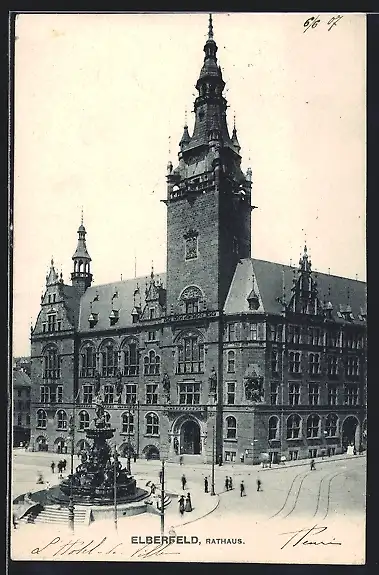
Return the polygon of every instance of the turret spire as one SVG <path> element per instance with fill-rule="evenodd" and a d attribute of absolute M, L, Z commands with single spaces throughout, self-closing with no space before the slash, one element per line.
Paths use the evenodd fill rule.
<path fill-rule="evenodd" d="M 213 28 L 212 15 L 210 12 L 209 17 L 208 34 L 208 38 L 209 40 L 213 39 Z"/>
<path fill-rule="evenodd" d="M 92 275 L 90 272 L 90 266 L 91 258 L 87 250 L 86 243 L 86 230 L 83 221 L 83 208 L 81 211 L 81 223 L 78 229 L 78 241 L 76 250 L 72 257 L 74 264 L 74 271 L 71 273 L 72 285 L 76 287 L 81 296 L 91 284 L 92 280 Z"/>

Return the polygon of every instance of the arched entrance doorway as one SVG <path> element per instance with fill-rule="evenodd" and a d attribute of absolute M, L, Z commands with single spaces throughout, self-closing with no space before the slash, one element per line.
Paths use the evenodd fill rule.
<path fill-rule="evenodd" d="M 199 424 L 195 421 L 191 419 L 184 422 L 181 427 L 180 434 L 180 450 L 181 454 L 191 454 L 193 455 L 201 453 L 200 428 Z"/>
<path fill-rule="evenodd" d="M 46 438 L 43 436 L 39 436 L 36 441 L 37 445 L 37 450 L 40 451 L 48 451 L 48 444 Z"/>
<path fill-rule="evenodd" d="M 152 445 L 147 445 L 143 450 L 143 454 L 147 460 L 159 460 L 160 458 L 160 454 L 159 450 L 156 446 Z"/>
<path fill-rule="evenodd" d="M 359 423 L 358 419 L 354 416 L 348 416 L 344 421 L 342 427 L 342 448 L 346 451 L 349 446 L 354 445 L 358 450 L 359 446 Z"/>
<path fill-rule="evenodd" d="M 60 454 L 66 454 L 68 451 L 66 442 L 63 438 L 59 438 L 54 442 L 56 454 L 57 453 Z"/>

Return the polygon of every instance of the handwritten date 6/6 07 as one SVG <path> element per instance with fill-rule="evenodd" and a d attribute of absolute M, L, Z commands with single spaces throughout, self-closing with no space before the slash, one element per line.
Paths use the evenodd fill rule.
<path fill-rule="evenodd" d="M 316 16 L 313 16 L 309 18 L 305 21 L 303 25 L 305 29 L 304 28 L 303 33 L 312 28 L 316 28 L 321 22 L 320 17 L 320 15 Z M 330 26 L 328 29 L 329 32 L 333 27 L 337 25 L 338 21 L 344 17 L 341 15 L 331 17 L 325 25 Z"/>

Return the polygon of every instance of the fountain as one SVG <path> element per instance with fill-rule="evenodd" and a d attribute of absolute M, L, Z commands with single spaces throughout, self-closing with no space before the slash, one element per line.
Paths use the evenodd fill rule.
<path fill-rule="evenodd" d="M 135 479 L 120 463 L 116 452 L 111 453 L 111 448 L 106 441 L 113 437 L 116 430 L 110 426 L 107 420 L 101 399 L 97 395 L 95 412 L 96 416 L 86 434 L 87 439 L 92 440 L 93 444 L 88 452 L 81 452 L 81 464 L 76 468 L 76 472 L 61 482 L 60 489 L 65 496 L 69 496 L 72 488 L 72 494 L 76 503 L 93 503 L 99 505 L 106 505 L 114 502 L 114 490 L 116 489 L 116 502 L 121 503 L 136 500 L 139 495 Z M 114 476 L 116 472 L 116 483 Z"/>

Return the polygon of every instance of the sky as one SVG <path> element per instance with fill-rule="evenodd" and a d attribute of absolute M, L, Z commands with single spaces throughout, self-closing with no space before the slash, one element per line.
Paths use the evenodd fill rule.
<path fill-rule="evenodd" d="M 207 13 L 123 14 L 59 14 L 22 14 L 17 17 L 15 49 L 14 158 L 13 347 L 13 356 L 30 355 L 30 325 L 35 323 L 52 255 L 58 271 L 62 270 L 65 283 L 71 283 L 72 257 L 75 250 L 82 208 L 87 235 L 87 247 L 92 259 L 94 285 L 121 280 L 150 273 L 152 262 L 157 273 L 166 271 L 166 206 L 161 200 L 166 197 L 166 168 L 168 160 L 177 163 L 178 146 L 186 116 L 192 134 L 195 86 L 204 58 L 203 47 L 207 37 L 208 21 Z M 228 102 L 228 123 L 231 132 L 235 115 L 244 172 L 250 165 L 253 174 L 252 203 L 259 207 L 252 212 L 252 257 L 296 265 L 306 240 L 314 269 L 342 276 L 366 280 L 365 221 L 366 185 L 366 34 L 364 14 L 344 14 L 330 30 L 329 21 L 338 14 L 322 13 L 314 29 L 303 25 L 312 14 L 218 13 L 213 16 L 214 36 L 226 86 L 224 94 Z"/>

